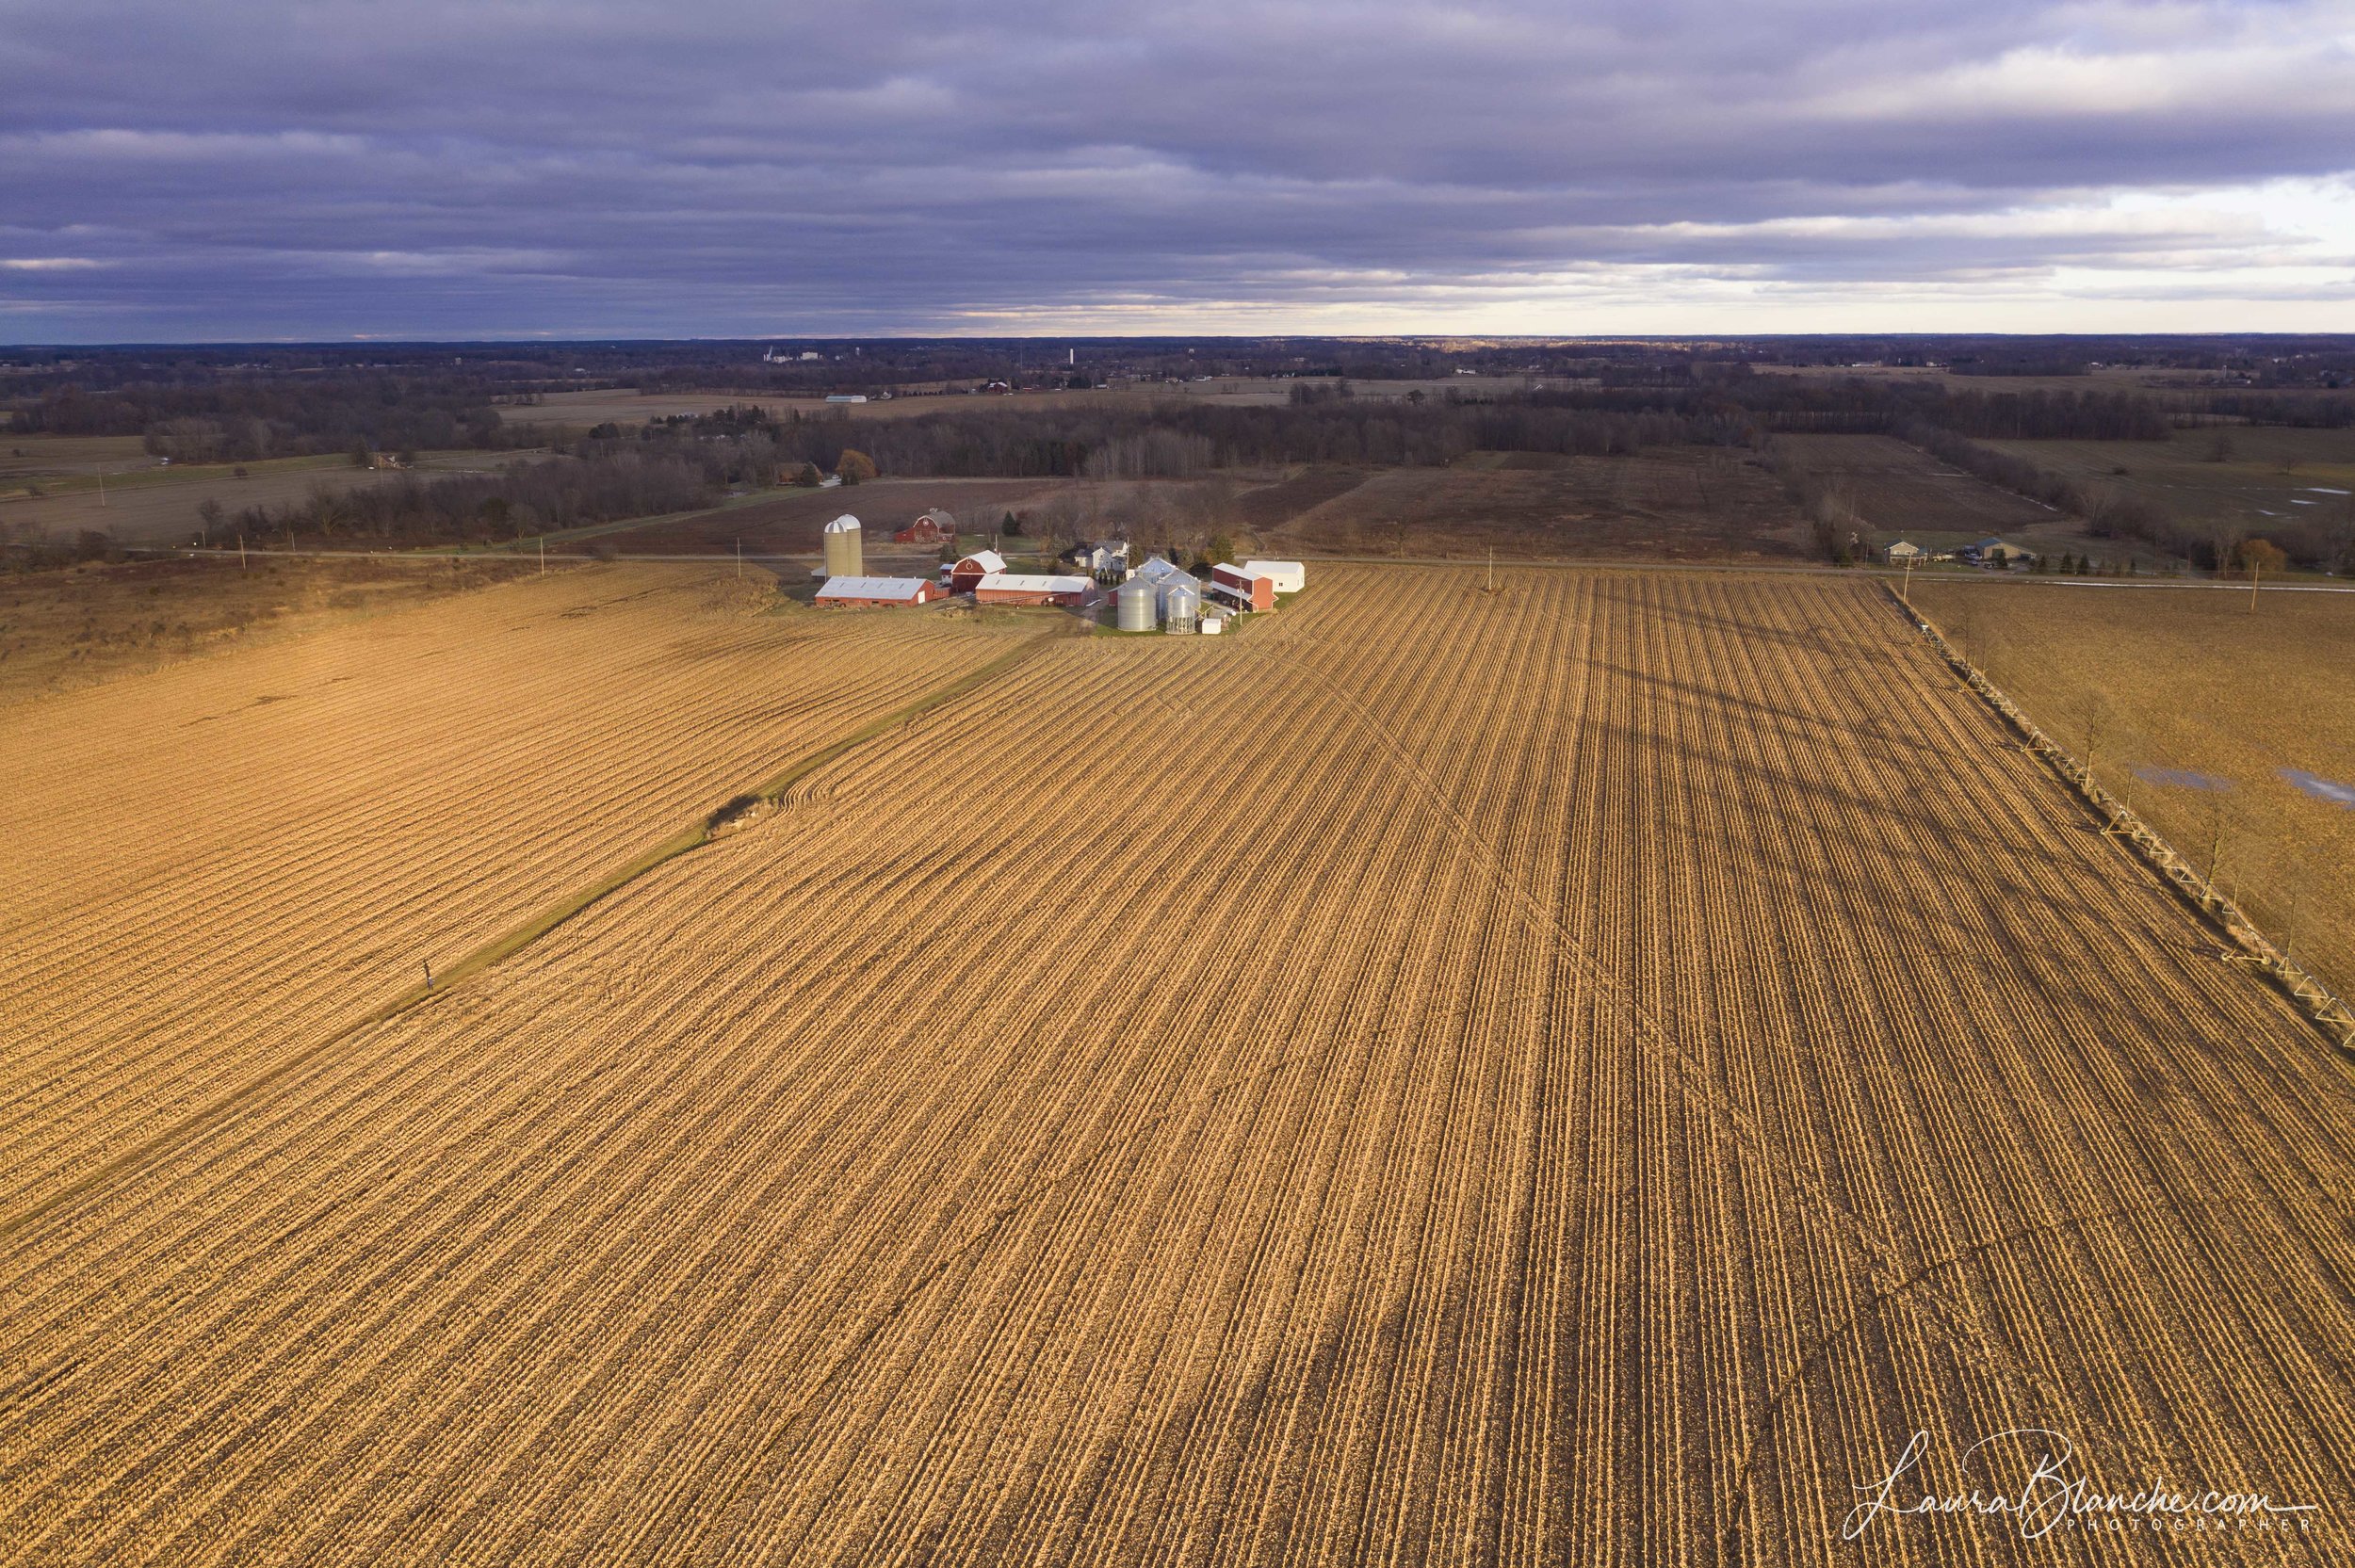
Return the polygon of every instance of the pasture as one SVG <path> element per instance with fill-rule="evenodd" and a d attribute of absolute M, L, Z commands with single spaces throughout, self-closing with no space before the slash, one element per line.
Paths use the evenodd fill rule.
<path fill-rule="evenodd" d="M 2091 497 L 2109 492 L 2149 504 L 2167 517 L 2220 541 L 2300 529 L 2355 541 L 2355 430 L 2226 426 L 2178 430 L 2165 442 L 1993 441 L 1985 444 L 2071 477 Z"/>
<path fill-rule="evenodd" d="M 338 492 L 398 477 L 395 472 L 353 468 L 346 456 L 323 456 L 265 461 L 247 464 L 243 478 L 225 465 L 155 467 L 152 459 L 139 459 L 143 466 L 125 474 L 106 459 L 106 483 L 103 494 L 96 485 L 96 460 L 83 463 L 70 479 L 44 486 L 44 493 L 0 494 L 0 538 L 70 540 L 84 530 L 106 531 L 125 544 L 168 545 L 194 542 L 201 525 L 198 508 L 207 499 L 217 500 L 231 517 L 248 507 L 278 508 L 305 501 L 316 490 Z M 543 451 L 449 451 L 420 454 L 413 474 L 423 478 L 447 473 L 493 471 L 510 462 L 545 457 Z M 136 438 L 53 438 L 55 442 L 132 440 Z"/>
<path fill-rule="evenodd" d="M 629 564 L 530 579 L 41 703 L 43 745 L 2 711 L 0 818 L 20 852 L 0 882 L 0 1231 L 11 1329 L 0 1346 L 0 1557 L 21 1562 L 1619 1562 L 1677 1565 L 2239 1560 L 2242 1541 L 2023 1537 L 2016 1521 L 1938 1513 L 1842 1525 L 1918 1430 L 1932 1435 L 1916 1491 L 1968 1487 L 1962 1448 L 2006 1428 L 2060 1431 L 2097 1486 L 2242 1489 L 2325 1511 L 2249 1555 L 2342 1560 L 2355 1488 L 2354 1082 L 2279 995 L 2207 954 L 2199 925 L 2018 749 L 1871 585 L 1845 578 L 1535 569 L 1486 594 L 1478 569 L 1338 567 L 1242 639 L 1092 639 L 923 613 L 825 617 L 708 570 Z M 777 804 L 706 840 L 678 832 L 765 780 Z"/>
<path fill-rule="evenodd" d="M 1746 453 L 1730 448 L 1669 446 L 1613 458 L 1476 451 L 1449 466 L 1303 470 L 1262 502 L 1247 493 L 1239 504 L 1257 510 L 1253 528 L 1269 552 L 1472 558 L 1493 547 L 1501 558 L 1797 560 L 1806 536 L 1798 513 L 1771 475 Z"/>
<path fill-rule="evenodd" d="M 2355 810 L 2316 784 L 2355 784 L 2355 594 L 2266 592 L 2252 614 L 2247 592 L 2200 589 L 2115 589 L 2025 583 L 1928 584 L 1917 578 L 1911 599 L 2060 743 L 2094 762 L 2098 778 L 2203 869 L 2213 857 L 2219 881 L 2267 932 L 2344 995 L 2355 990 Z"/>

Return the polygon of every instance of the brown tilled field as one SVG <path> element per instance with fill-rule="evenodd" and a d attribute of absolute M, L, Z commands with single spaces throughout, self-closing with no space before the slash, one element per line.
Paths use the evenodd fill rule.
<path fill-rule="evenodd" d="M 2246 590 L 2091 588 L 2026 582 L 1915 583 L 1912 601 L 2063 745 L 2082 756 L 2091 752 L 2098 778 L 2203 869 L 2214 852 L 2219 881 L 2266 931 L 2343 994 L 2355 994 L 2355 593 L 2266 592 L 2253 614 Z"/>
<path fill-rule="evenodd" d="M 10 745 L 8 1010 L 7 1336 L 0 1341 L 0 1556 L 13 1562 L 1175 1562 L 1990 1563 L 2344 1561 L 2355 1483 L 2355 1092 L 2345 1062 L 2085 817 L 1865 584 L 1837 579 L 1535 570 L 1485 596 L 1477 571 L 1330 567 L 1301 603 L 1227 639 L 1017 638 L 1018 658 L 794 779 L 778 812 L 653 868 L 498 964 L 375 1022 L 333 1031 L 399 994 L 417 952 L 460 952 L 696 809 L 1011 644 L 933 617 L 767 615 L 712 580 L 629 567 L 519 584 L 322 638 L 306 655 L 83 692 L 55 754 Z M 1978 1438 L 2031 1426 L 2060 1433 L 2095 1493 L 2255 1491 L 2302 1511 L 2192 1523 L 1912 1513 L 1846 1521 L 1919 1431 L 1928 1448 L 1892 1498 L 2025 1485 L 2038 1444 Z"/>
<path fill-rule="evenodd" d="M 1622 457 L 1567 457 L 1540 454 L 1474 453 L 1449 468 L 1375 468 L 1349 485 L 1346 470 L 1310 469 L 1292 483 L 1302 506 L 1277 508 L 1277 520 L 1254 525 L 1271 552 L 1471 558 L 1493 547 L 1502 558 L 1641 558 L 1658 559 L 1795 559 L 1805 534 L 1799 515 L 1771 475 L 1739 452 L 1720 448 L 1665 447 Z"/>

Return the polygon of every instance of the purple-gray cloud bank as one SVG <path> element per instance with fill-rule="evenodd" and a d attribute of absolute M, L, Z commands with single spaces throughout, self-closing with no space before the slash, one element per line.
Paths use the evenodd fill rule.
<path fill-rule="evenodd" d="M 1687 331 L 1868 328 L 2355 327 L 2355 7 L 2332 3 L 2055 5 L 1984 0 L 1482 4 L 870 5 L 427 4 L 0 0 L 0 341 L 312 336 L 684 335 L 971 331 Z"/>

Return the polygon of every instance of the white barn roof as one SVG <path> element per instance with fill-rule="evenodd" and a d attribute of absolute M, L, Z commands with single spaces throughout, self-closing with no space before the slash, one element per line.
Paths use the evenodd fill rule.
<path fill-rule="evenodd" d="M 978 587 L 982 590 L 1062 593 L 1084 592 L 1092 587 L 1090 579 L 1080 575 L 1015 574 L 999 571 L 983 575 Z"/>
<path fill-rule="evenodd" d="M 984 574 L 1003 574 L 1008 564 L 1003 557 L 994 550 L 983 550 L 964 558 L 956 564 L 960 566 L 970 565 L 978 566 Z"/>
<path fill-rule="evenodd" d="M 884 599 L 913 601 L 931 586 L 922 578 L 854 575 L 838 575 L 828 579 L 818 590 L 817 597 L 820 599 L 833 598 Z"/>
<path fill-rule="evenodd" d="M 1271 578 L 1275 591 L 1289 593 L 1301 591 L 1305 584 L 1305 568 L 1300 561 L 1265 559 L 1252 559 L 1242 562 L 1242 570 L 1249 574 Z"/>

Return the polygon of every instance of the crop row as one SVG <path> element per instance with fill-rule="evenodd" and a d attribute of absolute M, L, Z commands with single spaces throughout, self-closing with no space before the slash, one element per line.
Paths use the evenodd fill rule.
<path fill-rule="evenodd" d="M 1225 640 L 1077 640 L 830 765 L 776 815 L 650 874 L 496 970 L 352 1042 L 17 1248 L 0 1368 L 0 1540 L 24 1560 L 717 1561 L 1845 1562 L 1840 1519 L 1916 1428 L 1935 1433 L 1934 1482 L 1977 1435 L 2034 1423 L 2069 1431 L 2101 1480 L 2251 1486 L 2326 1505 L 2353 1492 L 2349 1087 L 2279 998 L 2208 957 L 2182 910 L 2094 832 L 1871 595 L 1835 582 L 1530 572 L 1492 597 L 1474 572 L 1330 571 L 1314 598 Z M 1980 1519 L 1881 1520 L 1874 1561 L 2042 1561 L 2055 1549 Z M 2233 1544 L 2156 1539 L 2137 1554 L 2232 1561 Z"/>

